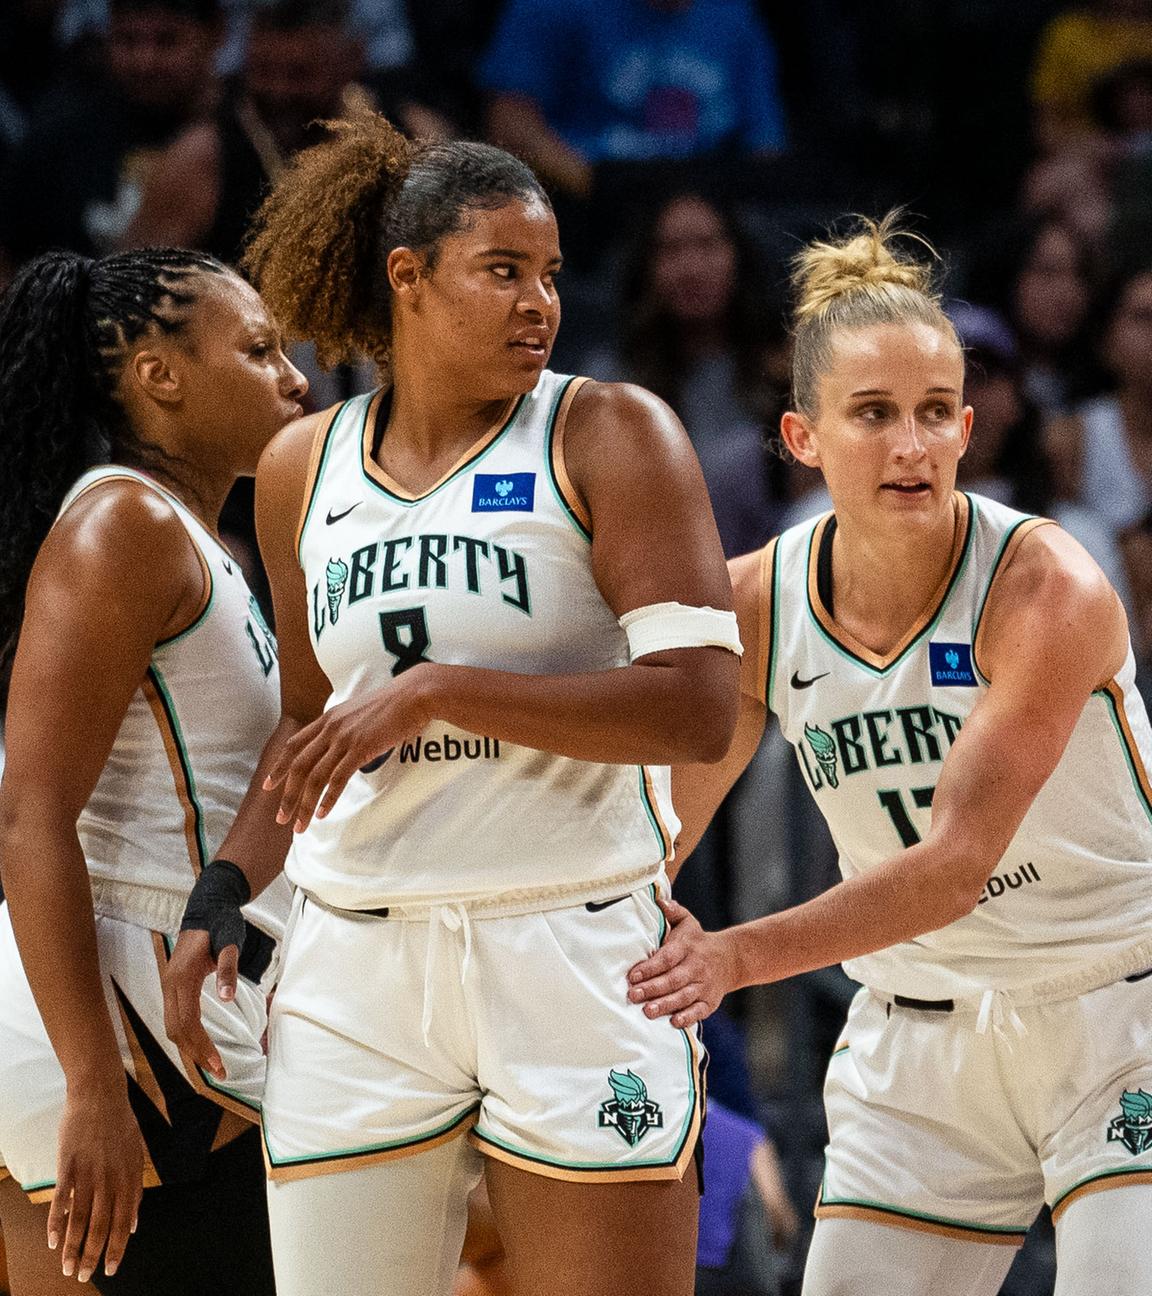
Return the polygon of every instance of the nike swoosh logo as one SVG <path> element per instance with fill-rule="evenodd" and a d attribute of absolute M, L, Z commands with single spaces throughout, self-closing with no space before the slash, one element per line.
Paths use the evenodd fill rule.
<path fill-rule="evenodd" d="M 230 562 L 227 560 L 222 560 L 225 571 L 230 575 L 234 572 Z"/>
<path fill-rule="evenodd" d="M 327 515 L 326 520 L 326 525 L 332 525 L 341 520 L 362 503 L 362 501 L 358 501 L 341 512 L 335 513 L 330 510 Z"/>
<path fill-rule="evenodd" d="M 800 678 L 798 672 L 794 672 L 790 682 L 792 687 L 799 690 L 805 689 L 809 687 L 819 680 L 826 677 L 831 672 L 824 672 L 805 680 Z"/>
<path fill-rule="evenodd" d="M 590 912 L 598 912 L 618 903 L 628 898 L 627 895 L 600 902 L 586 902 L 585 907 Z"/>

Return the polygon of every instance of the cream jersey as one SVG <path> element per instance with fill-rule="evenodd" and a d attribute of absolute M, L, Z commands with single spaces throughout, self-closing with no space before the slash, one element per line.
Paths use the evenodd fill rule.
<path fill-rule="evenodd" d="M 169 934 L 177 931 L 189 892 L 204 865 L 213 858 L 234 818 L 265 745 L 279 719 L 279 687 L 276 644 L 236 561 L 179 500 L 145 475 L 115 464 L 91 469 L 72 487 L 60 510 L 62 515 L 85 491 L 121 478 L 140 482 L 166 499 L 188 532 L 204 569 L 205 597 L 197 618 L 183 631 L 156 644 L 143 681 L 131 699 L 103 771 L 78 820 L 78 834 L 88 865 L 96 910 L 107 916 Z M 250 920 L 279 940 L 291 901 L 290 886 L 281 877 L 244 909 Z"/>
<path fill-rule="evenodd" d="M 358 397 L 336 408 L 317 440 L 297 549 L 308 591 L 310 634 L 318 662 L 333 686 L 328 708 L 386 687 L 402 671 L 425 660 L 531 674 L 564 674 L 623 668 L 629 661 L 627 639 L 592 578 L 589 520 L 567 477 L 563 457 L 564 420 L 581 380 L 545 371 L 532 391 L 510 403 L 500 419 L 439 482 L 418 496 L 406 491 L 374 463 L 374 443 L 388 423 L 388 392 Z M 331 812 L 296 838 L 287 866 L 291 880 L 330 904 L 348 909 L 465 901 L 511 907 L 618 894 L 655 879 L 670 853 L 678 824 L 670 809 L 668 769 L 577 760 L 512 744 L 436 721 L 389 752 L 375 770 L 355 773 Z"/>
<path fill-rule="evenodd" d="M 766 700 L 797 754 L 803 775 L 830 828 L 846 879 L 872 869 L 922 838 L 930 826 L 933 789 L 953 741 L 989 685 L 978 658 L 980 628 L 994 581 L 1028 531 L 1046 523 L 979 496 L 957 494 L 958 526 L 949 571 L 922 619 L 887 657 L 871 653 L 837 625 L 830 610 L 832 514 L 790 529 L 765 549 L 761 608 L 768 622 Z M 1138 946 L 1152 931 L 1152 793 L 1147 771 L 1152 752 L 1152 732 L 1135 684 L 1131 649 L 1120 674 L 1091 695 L 1056 769 L 1030 808 L 1002 859 L 989 862 L 990 876 L 975 910 L 945 928 L 844 964 L 849 975 L 878 991 L 932 1000 L 1013 988 L 1120 960 Z"/>

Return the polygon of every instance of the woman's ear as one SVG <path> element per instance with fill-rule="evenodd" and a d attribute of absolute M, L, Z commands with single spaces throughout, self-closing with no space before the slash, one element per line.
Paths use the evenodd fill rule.
<path fill-rule="evenodd" d="M 819 452 L 812 422 L 804 415 L 795 411 L 786 411 L 781 418 L 781 432 L 785 445 L 797 461 L 809 467 L 817 468 L 821 467 Z"/>

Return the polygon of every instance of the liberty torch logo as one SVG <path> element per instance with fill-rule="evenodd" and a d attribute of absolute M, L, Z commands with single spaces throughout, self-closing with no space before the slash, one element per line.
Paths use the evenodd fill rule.
<path fill-rule="evenodd" d="M 1120 1100 L 1121 1114 L 1111 1121 L 1108 1128 L 1107 1142 L 1121 1141 L 1133 1155 L 1139 1155 L 1152 1147 L 1152 1096 L 1141 1089 L 1135 1092 L 1123 1091 Z"/>
<path fill-rule="evenodd" d="M 624 1074 L 610 1069 L 608 1080 L 616 1098 L 601 1103 L 599 1114 L 599 1128 L 610 1127 L 615 1129 L 629 1146 L 635 1146 L 650 1128 L 663 1128 L 663 1117 L 659 1104 L 649 1100 L 644 1082 L 629 1069 Z"/>
<path fill-rule="evenodd" d="M 831 736 L 819 727 L 805 724 L 804 735 L 830 787 L 834 789 L 838 787 L 836 744 Z"/>

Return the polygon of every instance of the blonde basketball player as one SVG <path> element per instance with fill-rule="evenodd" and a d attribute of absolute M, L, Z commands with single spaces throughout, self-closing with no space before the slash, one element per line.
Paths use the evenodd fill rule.
<path fill-rule="evenodd" d="M 206 1023 L 229 1071 L 226 1083 L 200 1073 L 165 1038 L 160 974 L 195 877 L 223 840 L 278 717 L 275 648 L 236 563 L 214 533 L 219 510 L 238 475 L 253 472 L 263 447 L 299 410 L 306 384 L 280 351 L 278 331 L 255 291 L 224 266 L 198 253 L 152 249 L 97 260 L 53 252 L 25 267 L 0 305 L 0 412 L 8 477 L 0 504 L 0 672 L 11 675 L 6 724 L 7 760 L 0 798 L 0 866 L 8 900 L 0 909 L 0 1166 L 0 1208 L 14 1296 L 48 1296 L 83 1281 L 142 1294 L 273 1289 L 257 1122 L 264 1072 L 261 1044 L 270 958 L 290 905 L 286 886 L 267 893 L 237 924 L 247 957 L 228 1003 L 207 996 Z M 226 1216 L 231 1280 L 221 1287 L 211 1236 Z M 277 835 L 271 814 L 257 832 Z M 124 1250 L 138 1213 L 139 1233 Z"/>
<path fill-rule="evenodd" d="M 809 1296 L 970 1296 L 997 1292 L 1024 1233 L 1045 1200 L 1056 1218 L 1060 1296 L 1134 1296 L 1152 1289 L 1146 1229 L 1152 1214 L 1152 978 L 1152 808 L 1147 770 L 1152 744 L 1120 602 L 1092 560 L 1058 527 L 953 488 L 972 420 L 963 400 L 964 357 L 921 263 L 897 254 L 890 221 L 838 243 L 811 245 L 798 260 L 794 402 L 781 427 L 792 454 L 823 471 L 835 509 L 732 564 L 747 663 L 738 736 L 724 766 L 678 770 L 676 798 L 689 847 L 757 744 L 768 710 L 775 711 L 838 845 L 844 882 L 807 904 L 724 932 L 706 933 L 678 907 L 669 943 L 632 972 L 632 999 L 684 1026 L 707 1014 L 727 991 L 839 962 L 862 984 L 825 1084 L 830 1140 L 804 1291 Z"/>
<path fill-rule="evenodd" d="M 700 470 L 675 417 L 647 392 L 556 375 L 545 368 L 559 322 L 557 226 L 533 173 L 504 151 L 472 143 L 410 146 L 379 117 L 348 124 L 284 176 L 260 218 L 250 261 L 276 313 L 332 361 L 361 346 L 388 366 L 385 388 L 290 428 L 269 447 L 258 474 L 258 524 L 280 632 L 285 733 L 268 784 L 281 820 L 298 830 L 286 871 L 299 890 L 272 1016 L 264 1133 L 279 1296 L 338 1290 L 345 1296 L 421 1296 L 449 1291 L 460 1251 L 468 1192 L 483 1169 L 516 1292 L 588 1296 L 687 1296 L 693 1286 L 698 1187 L 692 1163 L 702 1114 L 701 1050 L 695 1034 L 650 1021 L 627 999 L 626 970 L 662 938 L 657 903 L 673 836 L 665 767 L 674 760 L 718 760 L 727 749 L 738 701 L 739 649 L 728 581 Z M 213 916 L 183 935 L 169 982 L 181 1039 L 202 1047 L 195 1020 Z M 236 860 L 256 891 L 278 861 L 255 850 Z"/>

